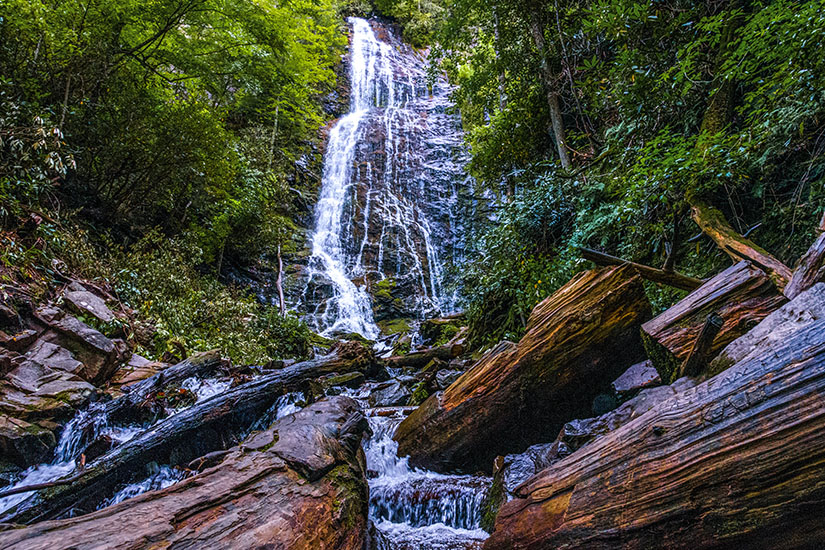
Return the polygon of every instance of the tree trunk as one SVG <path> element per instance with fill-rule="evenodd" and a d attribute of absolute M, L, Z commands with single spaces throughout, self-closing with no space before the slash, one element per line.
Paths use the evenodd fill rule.
<path fill-rule="evenodd" d="M 219 449 L 226 448 L 237 434 L 246 430 L 268 410 L 282 394 L 301 389 L 306 382 L 326 374 L 369 369 L 375 363 L 372 353 L 359 344 L 350 341 L 327 356 L 293 365 L 203 401 L 158 423 L 146 431 L 104 455 L 88 466 L 85 475 L 72 484 L 39 491 L 37 502 L 26 501 L 0 518 L 2 522 L 29 523 L 56 518 L 69 510 L 90 511 L 118 485 L 129 481 L 151 462 L 174 465 L 185 465 L 193 459 Z"/>
<path fill-rule="evenodd" d="M 640 276 L 629 266 L 617 266 L 581 273 L 534 309 L 528 322 L 527 332 L 518 344 L 506 346 L 484 357 L 447 389 L 432 396 L 402 422 L 394 436 L 399 443 L 399 456 L 410 455 L 411 465 L 427 467 L 441 472 L 490 470 L 496 456 L 522 450 L 531 444 L 551 440 L 569 418 L 590 416 L 593 397 L 609 389 L 610 383 L 632 364 L 644 358 L 639 336 L 639 326 L 651 314 Z"/>
<path fill-rule="evenodd" d="M 664 383 L 669 384 L 678 378 L 681 366 L 688 357 L 709 315 L 715 313 L 724 318 L 724 324 L 712 344 L 706 351 L 706 360 L 710 360 L 726 345 L 746 332 L 786 301 L 762 271 L 746 262 L 742 261 L 710 279 L 706 283 L 664 312 L 642 326 L 642 337 L 649 356 Z"/>
<path fill-rule="evenodd" d="M 557 91 L 556 80 L 549 62 L 546 42 L 544 38 L 543 29 L 538 15 L 533 14 L 529 23 L 532 36 L 540 59 L 541 75 L 546 94 L 551 120 L 552 129 L 562 167 L 567 170 L 571 168 L 571 163 L 568 152 L 561 109 L 559 103 L 559 96 Z"/>
<path fill-rule="evenodd" d="M 281 253 L 281 245 L 279 244 L 277 249 L 278 269 L 278 273 L 276 283 L 277 288 L 279 297 L 279 303 L 280 313 L 282 317 L 286 317 L 286 310 L 284 293 L 283 288 L 283 263 Z"/>
<path fill-rule="evenodd" d="M 360 443 L 368 425 L 353 399 L 334 397 L 317 403 L 285 419 L 275 422 L 268 430 L 251 435 L 243 444 L 227 452 L 220 464 L 163 490 L 150 492 L 86 516 L 46 522 L 0 534 L 0 547 L 10 550 L 66 550 L 80 548 L 87 550 L 147 550 L 161 548 L 238 549 L 259 548 L 360 550 L 364 547 L 367 523 L 368 492 Z"/>
<path fill-rule="evenodd" d="M 639 273 L 642 278 L 658 283 L 684 290 L 691 291 L 701 286 L 705 282 L 700 279 L 686 276 L 671 270 L 659 269 L 629 261 L 607 254 L 581 247 L 578 250 L 583 259 L 591 261 L 600 266 L 621 265 L 630 265 Z"/>
<path fill-rule="evenodd" d="M 697 550 L 716 548 L 781 549 L 818 548 L 825 536 L 825 468 L 825 400 L 825 320 L 817 320 L 796 330 L 786 338 L 760 346 L 726 372 L 659 404 L 652 410 L 539 473 L 515 490 L 519 498 L 502 506 L 492 536 L 484 543 L 485 550 L 508 549 L 535 550 L 548 548 L 602 550 L 659 548 Z"/>

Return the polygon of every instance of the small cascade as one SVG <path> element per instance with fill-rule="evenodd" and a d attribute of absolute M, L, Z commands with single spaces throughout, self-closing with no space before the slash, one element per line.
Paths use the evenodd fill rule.
<path fill-rule="evenodd" d="M 397 408 L 393 411 L 382 409 L 383 416 L 369 416 L 373 437 L 364 445 L 370 478 L 370 517 L 376 530 L 374 547 L 381 549 L 394 549 L 463 550 L 475 547 L 488 536 L 480 527 L 480 512 L 482 501 L 491 482 L 488 477 L 447 475 L 410 468 L 407 458 L 397 458 L 397 443 L 392 440 L 392 435 L 404 416 L 405 408 Z"/>
<path fill-rule="evenodd" d="M 349 18 L 352 29 L 349 65 L 351 91 L 349 112 L 333 125 L 327 142 L 320 195 L 316 206 L 308 282 L 301 299 L 301 308 L 309 312 L 308 320 L 325 335 L 356 332 L 374 340 L 380 334 L 376 321 L 394 316 L 419 317 L 454 308 L 454 297 L 443 292 L 445 266 L 460 261 L 463 231 L 457 210 L 459 187 L 467 186 L 459 120 L 449 112 L 449 86 L 443 78 L 428 78 L 427 58 L 406 45 L 390 29 L 378 22 Z M 380 304 L 370 297 L 381 296 Z"/>
<path fill-rule="evenodd" d="M 167 466 L 158 466 L 153 473 L 144 479 L 138 482 L 129 484 L 122 488 L 112 497 L 103 501 L 98 506 L 98 510 L 124 501 L 149 491 L 164 489 L 184 479 L 188 475 L 185 471 Z"/>

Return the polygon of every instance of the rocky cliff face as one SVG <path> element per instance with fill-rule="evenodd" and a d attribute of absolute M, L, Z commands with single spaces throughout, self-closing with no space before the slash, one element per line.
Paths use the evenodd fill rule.
<path fill-rule="evenodd" d="M 465 154 L 461 142 L 460 121 L 450 111 L 449 86 L 443 78 L 429 79 L 426 52 L 418 52 L 403 43 L 392 28 L 380 22 L 351 19 L 352 31 L 350 53 L 346 61 L 351 90 L 349 112 L 331 125 L 326 147 L 322 180 L 307 257 L 291 268 L 287 285 L 292 303 L 320 330 L 359 332 L 372 337 L 378 333 L 376 323 L 401 318 L 419 317 L 454 307 L 454 290 L 445 283 L 445 273 L 464 258 L 466 225 L 474 216 L 469 180 L 463 169 Z"/>

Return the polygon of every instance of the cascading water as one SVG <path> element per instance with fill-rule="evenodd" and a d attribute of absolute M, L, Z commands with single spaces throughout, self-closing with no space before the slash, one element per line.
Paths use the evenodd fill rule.
<path fill-rule="evenodd" d="M 309 318 L 323 334 L 356 332 L 373 339 L 380 333 L 375 321 L 384 318 L 421 316 L 453 308 L 453 300 L 443 289 L 444 266 L 456 263 L 461 257 L 462 216 L 458 215 L 459 190 L 468 183 L 463 167 L 460 125 L 456 117 L 450 114 L 449 87 L 442 78 L 428 83 L 426 58 L 401 42 L 391 31 L 377 23 L 350 17 L 352 29 L 350 63 L 351 98 L 349 112 L 337 121 L 329 134 L 319 200 L 316 206 L 308 282 L 302 297 L 303 307 L 311 311 Z M 380 290 L 389 297 L 390 311 L 381 311 L 371 299 Z"/>

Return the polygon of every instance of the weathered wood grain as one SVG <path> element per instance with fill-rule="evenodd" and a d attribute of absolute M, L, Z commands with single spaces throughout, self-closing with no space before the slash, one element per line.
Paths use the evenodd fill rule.
<path fill-rule="evenodd" d="M 818 548 L 825 539 L 825 467 L 825 319 L 800 326 L 783 340 L 764 340 L 758 348 L 723 373 L 660 404 L 647 413 L 536 475 L 515 490 L 520 498 L 503 505 L 485 549 L 637 549 L 658 548 L 679 549 L 734 548 L 763 549 Z"/>
<path fill-rule="evenodd" d="M 609 388 L 610 382 L 643 356 L 639 338 L 639 326 L 651 313 L 639 274 L 630 266 L 618 266 L 583 272 L 537 306 L 531 314 L 525 335 L 518 344 L 486 356 L 444 391 L 430 397 L 400 425 L 394 437 L 399 443 L 399 455 L 410 455 L 412 464 L 440 471 L 489 471 L 496 456 L 521 451 L 532 444 L 552 439 L 569 418 L 589 416 L 593 397 Z"/>
<path fill-rule="evenodd" d="M 709 315 L 716 313 L 724 319 L 724 323 L 707 351 L 706 357 L 709 362 L 726 345 L 752 328 L 773 311 L 783 305 L 786 301 L 762 270 L 743 260 L 718 274 L 667 310 L 642 326 L 642 337 L 649 357 L 665 383 L 670 384 L 678 378 L 681 366 L 688 357 Z"/>

